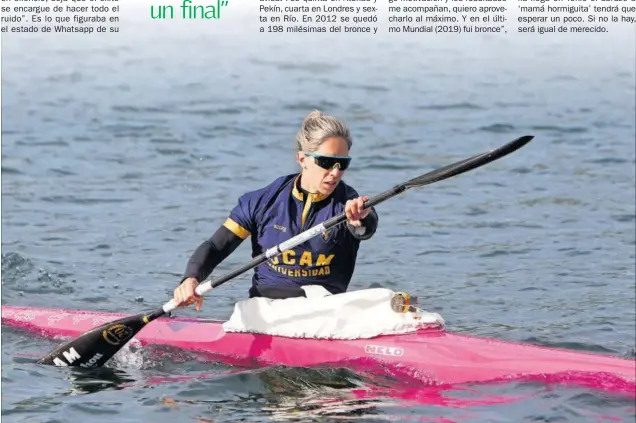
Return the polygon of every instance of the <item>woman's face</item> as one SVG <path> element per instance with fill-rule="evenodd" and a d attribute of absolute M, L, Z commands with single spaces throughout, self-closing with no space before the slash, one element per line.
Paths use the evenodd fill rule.
<path fill-rule="evenodd" d="M 349 152 L 348 146 L 346 140 L 340 137 L 330 137 L 325 140 L 315 152 L 306 154 L 302 152 L 298 152 L 298 161 L 302 169 L 301 186 L 309 192 L 330 195 L 334 190 L 340 181 L 345 170 L 349 163 L 350 159 L 347 159 Z"/>

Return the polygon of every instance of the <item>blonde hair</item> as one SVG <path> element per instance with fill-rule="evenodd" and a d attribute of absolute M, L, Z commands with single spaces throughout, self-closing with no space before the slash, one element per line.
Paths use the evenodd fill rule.
<path fill-rule="evenodd" d="M 353 146 L 349 128 L 340 120 L 332 116 L 326 115 L 316 109 L 307 115 L 302 122 L 301 127 L 296 136 L 296 152 L 301 151 L 312 152 L 316 151 L 325 140 L 331 137 L 341 137 L 346 141 L 349 149 Z"/>

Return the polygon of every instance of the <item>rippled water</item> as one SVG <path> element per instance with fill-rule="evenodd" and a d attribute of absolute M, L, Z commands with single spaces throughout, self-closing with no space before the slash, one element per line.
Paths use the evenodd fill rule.
<path fill-rule="evenodd" d="M 530 145 L 506 158 L 462 176 L 404 194 L 379 206 L 380 228 L 373 240 L 364 244 L 351 288 L 360 289 L 375 284 L 417 293 L 424 308 L 442 313 L 451 331 L 633 357 L 635 343 L 635 50 L 633 33 L 619 46 L 594 38 L 523 40 L 484 38 L 459 39 L 353 38 L 345 45 L 310 37 L 294 39 L 236 35 L 237 27 L 142 23 L 135 21 L 118 37 L 2 37 L 2 304 L 138 312 L 166 302 L 194 248 L 220 225 L 240 194 L 295 168 L 292 152 L 293 136 L 304 115 L 315 107 L 339 115 L 353 127 L 355 163 L 345 177 L 361 194 L 372 195 L 414 176 L 531 133 L 536 137 Z M 121 421 L 305 421 L 380 420 L 454 421 L 634 421 L 634 400 L 580 388 L 521 383 L 444 389 L 384 380 L 348 369 L 241 369 L 202 361 L 184 353 L 128 352 L 111 367 L 90 373 L 39 367 L 32 363 L 55 344 L 2 327 L 2 418 L 10 422 Z M 250 273 L 225 284 L 205 300 L 205 317 L 227 318 L 234 302 L 246 296 Z M 215 271 L 216 276 L 250 259 L 246 243 Z"/>

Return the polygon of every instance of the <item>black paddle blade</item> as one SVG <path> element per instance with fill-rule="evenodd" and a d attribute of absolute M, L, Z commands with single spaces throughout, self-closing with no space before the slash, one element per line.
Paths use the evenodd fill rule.
<path fill-rule="evenodd" d="M 421 176 L 412 179 L 404 184 L 407 188 L 423 186 L 464 173 L 471 170 L 489 163 L 505 156 L 519 149 L 529 143 L 535 137 L 528 135 L 516 139 L 498 148 L 489 151 L 440 168 Z"/>
<path fill-rule="evenodd" d="M 43 364 L 61 366 L 70 366 L 86 368 L 100 367 L 111 358 L 131 339 L 150 321 L 145 313 L 113 321 L 93 329 L 57 348 L 38 361 L 38 364 Z"/>

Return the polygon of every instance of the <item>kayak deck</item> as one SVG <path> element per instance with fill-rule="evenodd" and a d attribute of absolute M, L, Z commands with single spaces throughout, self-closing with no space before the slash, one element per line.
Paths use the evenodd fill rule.
<path fill-rule="evenodd" d="M 621 391 L 636 395 L 636 360 L 483 338 L 428 328 L 415 333 L 349 340 L 299 339 L 248 333 L 225 333 L 221 321 L 176 317 L 157 319 L 136 335 L 135 339 L 142 345 L 166 345 L 181 349 L 211 354 L 220 361 L 230 364 L 249 363 L 261 365 L 280 365 L 304 367 L 342 363 L 358 364 L 371 369 L 380 365 L 389 367 L 397 374 L 404 374 L 439 385 L 521 380 L 569 383 L 610 391 Z M 2 324 L 22 329 L 50 338 L 74 338 L 100 325 L 126 316 L 127 314 L 71 310 L 2 306 Z"/>

